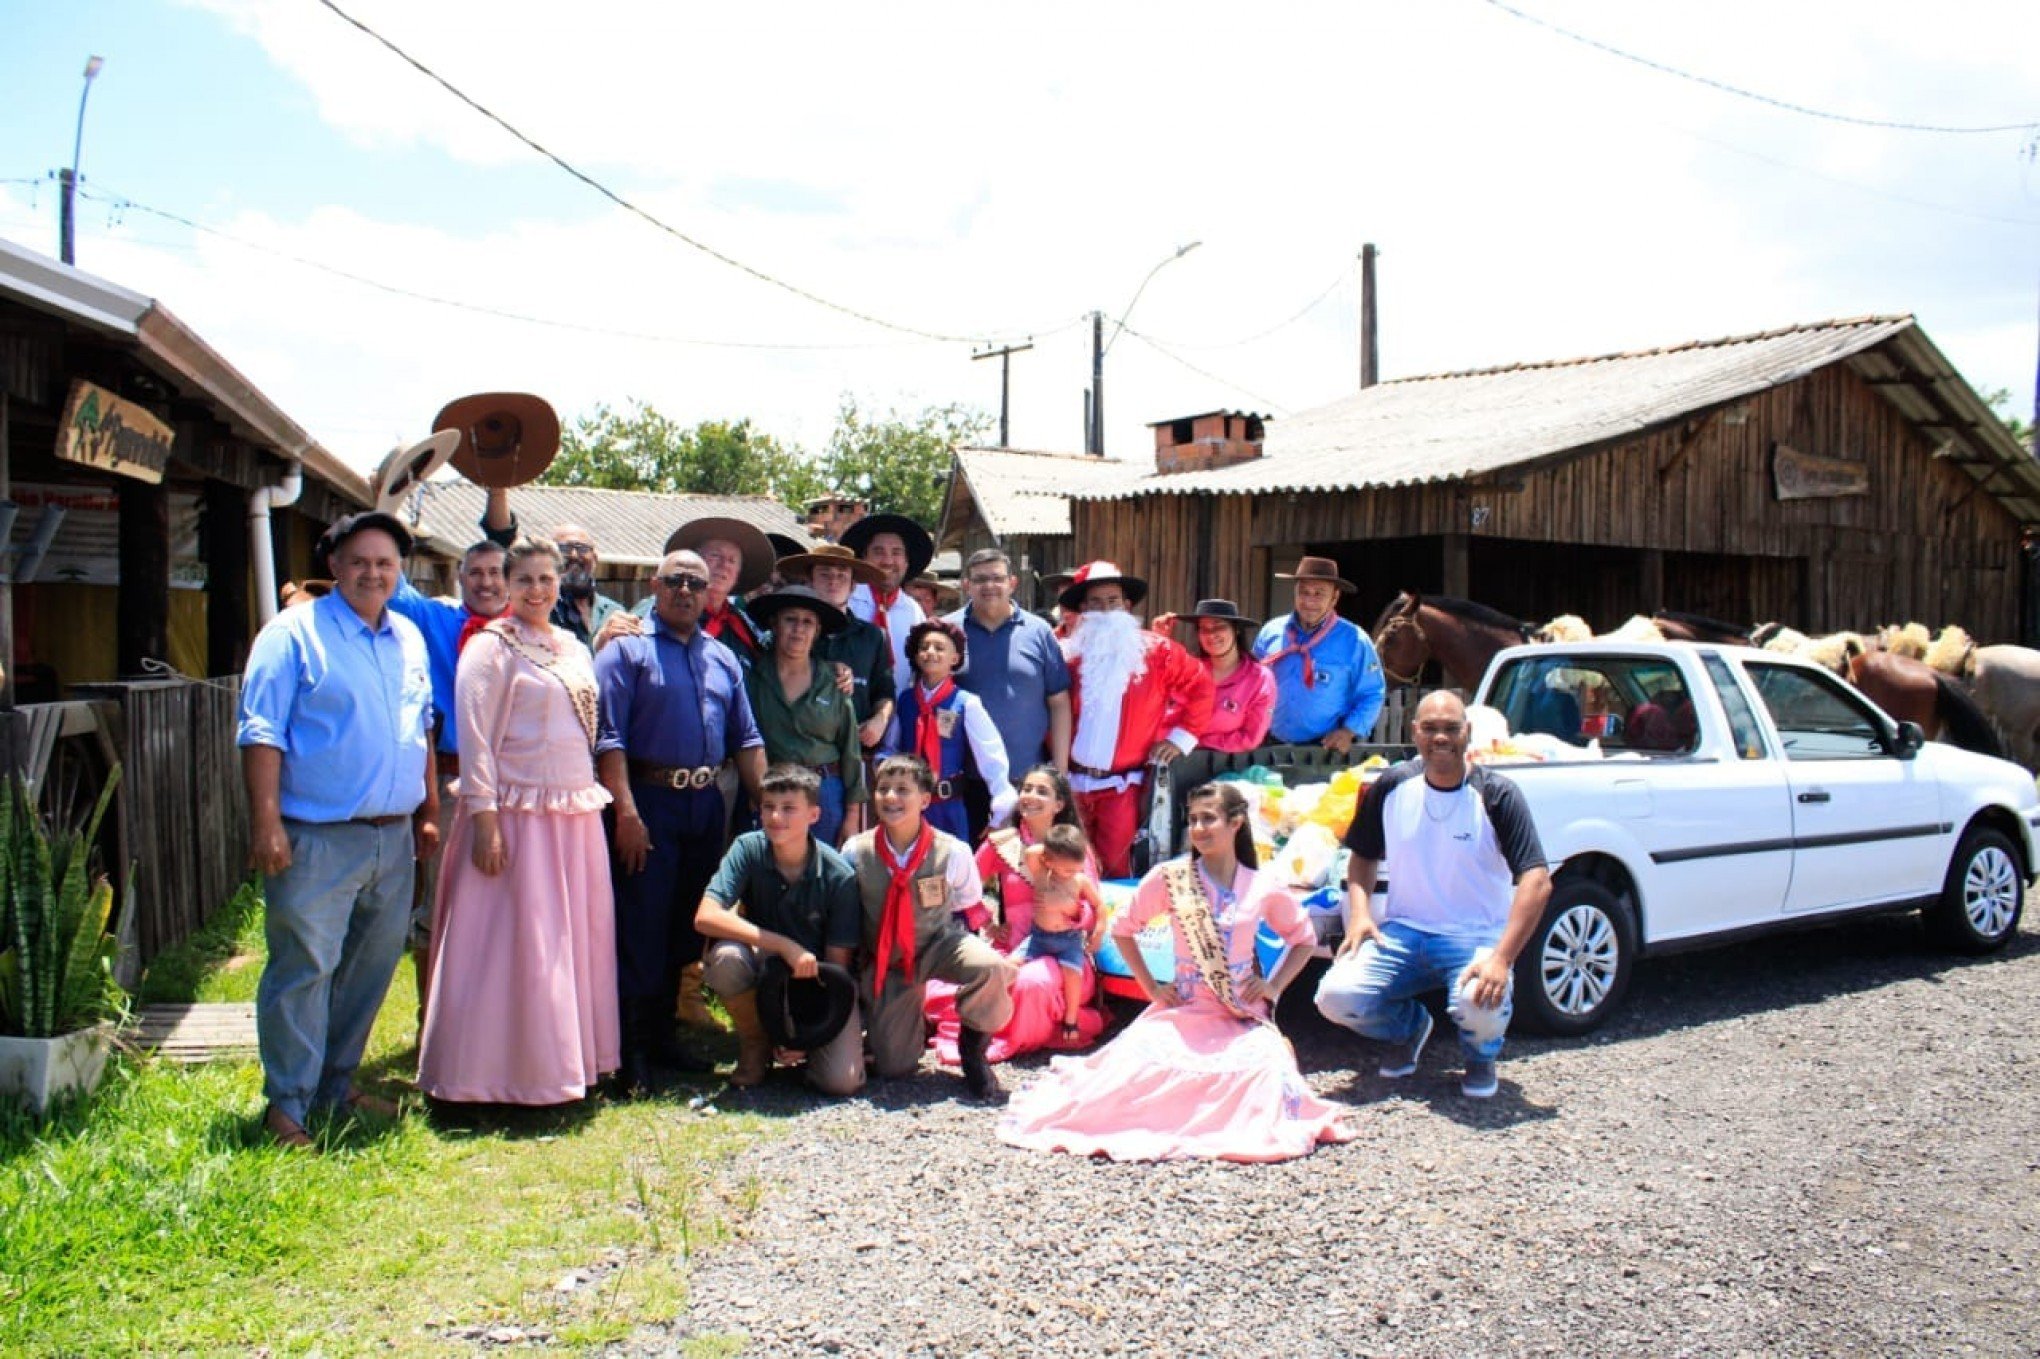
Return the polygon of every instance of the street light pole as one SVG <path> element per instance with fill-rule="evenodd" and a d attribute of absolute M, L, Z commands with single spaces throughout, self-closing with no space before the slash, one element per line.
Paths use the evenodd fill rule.
<path fill-rule="evenodd" d="M 75 264 L 75 207 L 74 203 L 82 145 L 82 131 L 91 84 L 104 64 L 101 56 L 91 55 L 84 69 L 84 83 L 79 106 L 72 159 L 69 167 L 59 171 L 61 189 L 60 208 L 60 260 L 67 265 Z"/>
<path fill-rule="evenodd" d="M 1160 260 L 1145 276 L 1116 323 L 1110 339 L 1103 338 L 1103 312 L 1093 312 L 1093 327 L 1092 384 L 1089 405 L 1088 435 L 1086 452 L 1093 456 L 1104 457 L 1103 359 L 1123 329 L 1126 321 L 1148 285 L 1161 269 L 1201 246 L 1201 241 L 1192 241 L 1176 249 L 1174 253 Z"/>

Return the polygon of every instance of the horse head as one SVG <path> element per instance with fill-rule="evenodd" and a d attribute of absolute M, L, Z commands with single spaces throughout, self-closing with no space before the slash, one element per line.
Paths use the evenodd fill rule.
<path fill-rule="evenodd" d="M 1383 611 L 1374 629 L 1373 641 L 1384 675 L 1398 685 L 1415 684 L 1430 656 L 1428 641 L 1419 618 L 1423 598 L 1417 592 L 1405 591 L 1398 594 Z"/>

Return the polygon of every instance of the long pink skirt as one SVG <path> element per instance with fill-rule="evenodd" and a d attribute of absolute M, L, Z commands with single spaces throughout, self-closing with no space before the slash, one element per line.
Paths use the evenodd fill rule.
<path fill-rule="evenodd" d="M 1094 1003 L 1097 983 L 1095 969 L 1087 967 L 1081 994 L 1085 1000 L 1077 1015 L 1079 1033 L 1075 1041 L 1064 1042 L 1059 1031 L 1064 1009 L 1061 964 L 1050 957 L 1020 962 L 1012 995 L 1014 1007 L 1010 1022 L 989 1040 L 987 1059 L 998 1064 L 1042 1048 L 1081 1049 L 1094 1044 L 1105 1026 L 1105 1017 Z M 924 991 L 924 1011 L 938 1060 L 946 1066 L 959 1066 L 957 1043 L 961 1027 L 955 1004 L 956 986 L 930 979 Z"/>
<path fill-rule="evenodd" d="M 1118 1161 L 1189 1159 L 1271 1162 L 1307 1155 L 1320 1142 L 1343 1142 L 1355 1136 L 1350 1108 L 1319 1099 L 1305 1086 L 1288 1043 L 1273 1027 L 1242 1022 L 1208 1002 L 1147 1010 L 1106 1047 L 1084 1057 L 1056 1057 L 1043 1079 L 1014 1095 L 996 1130 L 1001 1141 L 1027 1149 L 1105 1156 Z"/>
<path fill-rule="evenodd" d="M 472 865 L 473 822 L 463 806 L 442 852 L 430 970 L 430 996 L 420 1055 L 419 1086 L 427 1095 L 446 1101 L 547 1105 L 576 1101 L 620 1060 L 613 902 L 608 853 L 599 812 L 498 812 L 508 863 L 498 876 L 485 876 Z"/>

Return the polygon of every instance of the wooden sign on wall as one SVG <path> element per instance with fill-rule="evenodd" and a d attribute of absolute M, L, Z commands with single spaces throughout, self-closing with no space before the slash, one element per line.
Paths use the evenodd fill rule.
<path fill-rule="evenodd" d="M 1782 443 L 1773 443 L 1773 468 L 1775 497 L 1781 501 L 1866 495 L 1869 491 L 1868 467 L 1859 462 L 1799 452 Z"/>
<path fill-rule="evenodd" d="M 161 483 L 174 438 L 171 428 L 146 409 L 87 381 L 73 381 L 58 431 L 56 453 L 59 458 L 154 484 Z"/>

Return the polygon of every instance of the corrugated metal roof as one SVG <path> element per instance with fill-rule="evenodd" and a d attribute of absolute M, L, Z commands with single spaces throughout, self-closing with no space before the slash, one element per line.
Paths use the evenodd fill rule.
<path fill-rule="evenodd" d="M 957 473 L 945 513 L 944 539 L 957 514 L 956 488 L 959 481 L 992 534 L 1002 541 L 1009 536 L 1065 536 L 1073 532 L 1069 501 L 1076 492 L 1100 490 L 1137 480 L 1152 464 L 1137 464 L 1078 454 L 973 447 L 954 450 Z"/>
<path fill-rule="evenodd" d="M 1093 488 L 1072 488 L 1073 499 L 1117 499 L 1149 494 L 1339 491 L 1473 478 L 1625 439 L 1697 410 L 1758 393 L 1918 329 L 1910 316 L 1882 316 L 1824 322 L 1659 349 L 1398 380 L 1378 385 L 1326 406 L 1269 424 L 1262 458 L 1209 472 L 1145 475 Z"/>
<path fill-rule="evenodd" d="M 510 491 L 511 508 L 523 528 L 540 534 L 559 524 L 574 523 L 588 529 L 605 564 L 651 567 L 659 563 L 669 534 L 685 523 L 701 517 L 722 516 L 748 521 L 764 531 L 782 533 L 803 542 L 809 540 L 804 520 L 784 505 L 765 497 L 688 495 L 525 484 Z M 401 511 L 401 516 L 458 554 L 481 536 L 479 523 L 485 507 L 485 490 L 463 479 L 430 481 Z"/>

